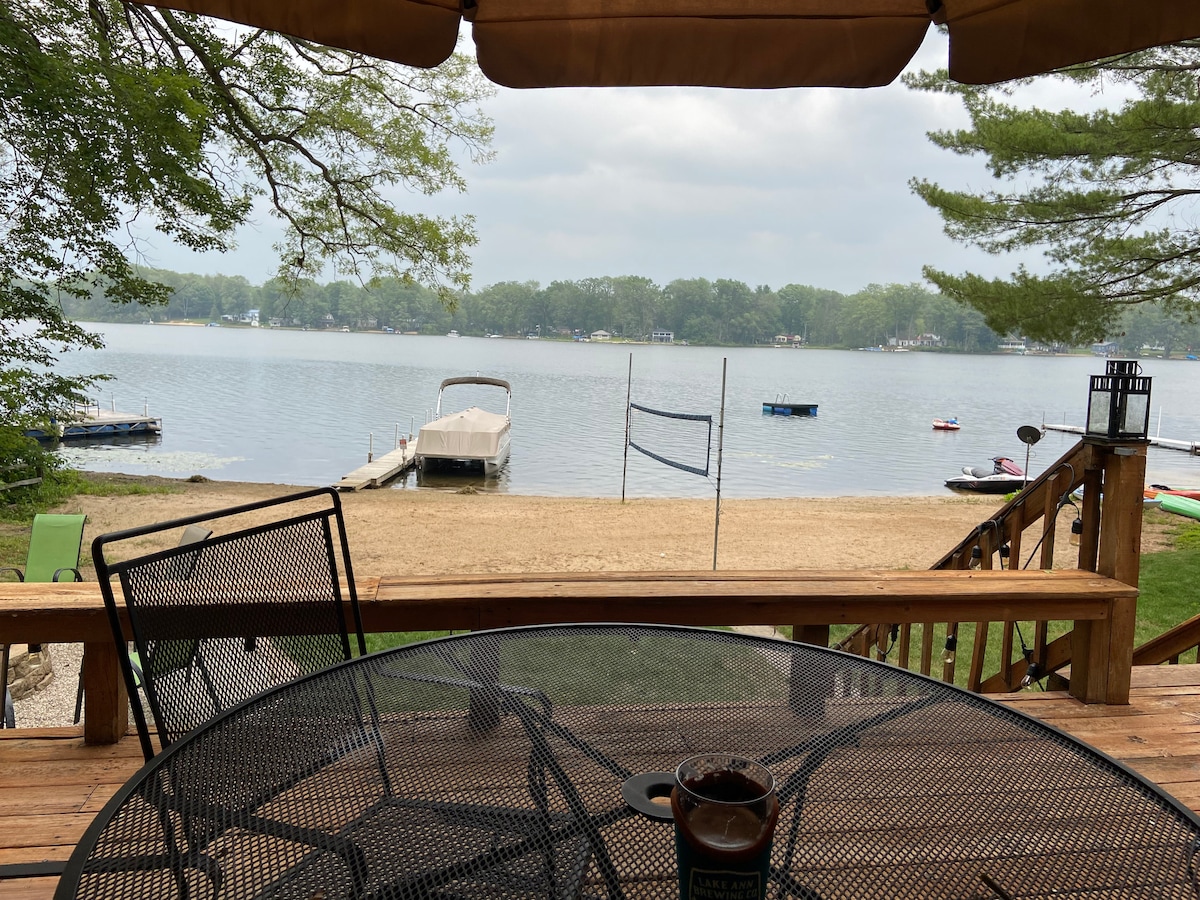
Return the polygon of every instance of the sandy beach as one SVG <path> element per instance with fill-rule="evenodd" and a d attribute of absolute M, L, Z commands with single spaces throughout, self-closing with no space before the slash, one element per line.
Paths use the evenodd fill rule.
<path fill-rule="evenodd" d="M 381 489 L 341 494 L 355 569 L 359 575 L 524 571 L 615 571 L 711 568 L 713 559 L 715 502 L 692 499 L 595 499 Z M 949 495 L 944 497 L 729 499 L 722 501 L 717 562 L 721 569 L 852 568 L 927 568 L 1002 504 L 1002 498 Z M 109 496 L 78 495 L 58 510 L 88 515 L 84 546 L 97 534 L 283 495 L 303 488 L 282 485 L 211 481 L 203 482 L 114 475 L 92 475 L 97 479 L 165 487 L 168 493 Z"/>

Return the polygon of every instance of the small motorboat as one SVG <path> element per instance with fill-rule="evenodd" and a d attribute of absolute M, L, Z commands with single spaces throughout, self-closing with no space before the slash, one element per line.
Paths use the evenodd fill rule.
<path fill-rule="evenodd" d="M 955 416 L 948 419 L 934 418 L 932 422 L 932 428 L 935 430 L 952 431 L 956 431 L 960 429 L 960 425 Z"/>
<path fill-rule="evenodd" d="M 993 494 L 1004 494 L 1023 489 L 1028 480 L 1021 468 L 1011 458 L 1001 457 L 993 457 L 991 466 L 962 467 L 962 475 L 946 480 L 945 485 L 954 490 Z"/>

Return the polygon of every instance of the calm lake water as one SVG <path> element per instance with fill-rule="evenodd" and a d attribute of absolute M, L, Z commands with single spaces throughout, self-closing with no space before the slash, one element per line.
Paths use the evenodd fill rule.
<path fill-rule="evenodd" d="M 498 478 L 429 478 L 413 472 L 395 482 L 395 489 L 457 489 L 467 480 L 481 489 L 540 495 L 620 496 L 622 485 L 626 393 L 632 352 L 632 401 L 666 411 L 714 416 L 709 479 L 669 468 L 631 449 L 627 461 L 627 497 L 710 497 L 714 496 L 723 359 L 728 361 L 721 493 L 727 497 L 779 497 L 949 494 L 943 480 L 1000 454 L 1024 464 L 1026 447 L 1015 438 L 1019 425 L 1084 424 L 1089 374 L 1103 372 L 1104 360 L 1080 357 L 988 356 L 754 348 L 736 349 L 244 329 L 102 324 L 89 326 L 105 335 L 106 349 L 73 353 L 63 359 L 62 370 L 114 374 L 97 397 L 103 407 L 163 417 L 163 435 L 155 440 L 65 446 L 63 452 L 77 467 L 99 471 L 310 485 L 330 484 L 366 461 L 371 433 L 377 455 L 392 449 L 397 432 L 407 435 L 430 417 L 442 378 L 480 374 L 507 379 L 512 385 L 512 456 Z M 1151 432 L 1175 440 L 1200 441 L 1200 363 L 1144 360 L 1143 373 L 1153 377 Z M 702 425 L 637 416 L 633 440 L 665 456 L 703 467 L 707 434 Z M 1148 480 L 1175 486 L 1200 486 L 1200 459 L 1178 451 L 1150 448 Z M 1032 450 L 1028 469 L 1037 475 L 1074 444 L 1078 437 L 1049 431 Z M 449 388 L 444 412 L 474 404 L 503 410 L 502 390 Z M 763 416 L 760 405 L 786 395 L 792 401 L 820 404 L 816 419 Z M 954 416 L 963 424 L 959 432 L 934 432 L 930 420 Z"/>

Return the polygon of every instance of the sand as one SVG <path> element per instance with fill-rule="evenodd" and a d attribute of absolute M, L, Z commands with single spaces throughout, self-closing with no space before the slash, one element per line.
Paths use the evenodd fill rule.
<path fill-rule="evenodd" d="M 615 571 L 712 568 L 716 504 L 711 500 L 572 498 L 383 489 L 341 494 L 355 569 L 358 575 L 528 571 Z M 852 568 L 927 568 L 1003 504 L 1002 498 L 949 495 L 944 497 L 724 499 L 721 508 L 717 561 L 721 569 Z M 279 485 L 212 481 L 197 483 L 171 479 L 92 476 L 101 479 L 166 487 L 171 493 L 106 496 L 78 495 L 57 512 L 84 512 L 88 517 L 84 544 L 97 534 L 287 494 L 302 488 Z"/>

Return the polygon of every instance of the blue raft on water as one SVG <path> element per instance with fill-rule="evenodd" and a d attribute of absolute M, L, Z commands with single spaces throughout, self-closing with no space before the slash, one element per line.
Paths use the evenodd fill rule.
<path fill-rule="evenodd" d="M 818 404 L 781 402 L 763 402 L 762 407 L 763 414 L 787 416 L 796 416 L 817 417 Z"/>

